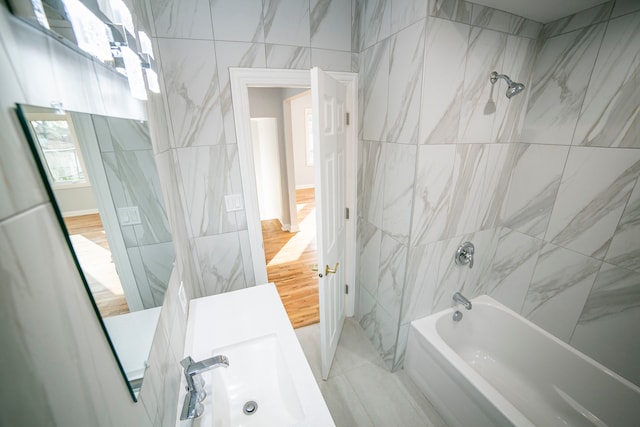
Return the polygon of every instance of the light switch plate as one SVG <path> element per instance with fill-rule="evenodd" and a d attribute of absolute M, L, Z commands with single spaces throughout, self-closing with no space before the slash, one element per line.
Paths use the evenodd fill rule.
<path fill-rule="evenodd" d="M 141 224 L 141 220 L 139 210 L 137 206 L 131 206 L 129 207 L 122 207 L 117 209 L 118 213 L 118 217 L 121 225 L 125 226 L 126 225 L 136 225 Z"/>
<path fill-rule="evenodd" d="M 229 195 L 225 195 L 225 201 L 226 211 L 229 212 L 239 211 L 243 209 L 242 199 L 242 195 L 240 194 L 233 194 Z"/>

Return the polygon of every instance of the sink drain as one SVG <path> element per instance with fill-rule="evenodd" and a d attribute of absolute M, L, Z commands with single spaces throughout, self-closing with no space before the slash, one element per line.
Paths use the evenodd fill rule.
<path fill-rule="evenodd" d="M 251 415 L 257 412 L 258 406 L 257 402 L 253 401 L 249 401 L 244 404 L 243 409 L 244 414 L 249 415 Z"/>

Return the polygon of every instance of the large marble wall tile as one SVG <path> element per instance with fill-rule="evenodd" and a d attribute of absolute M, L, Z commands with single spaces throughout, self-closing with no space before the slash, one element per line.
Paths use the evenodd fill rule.
<path fill-rule="evenodd" d="M 364 19 L 360 22 L 364 32 L 363 36 L 362 51 L 387 38 L 391 33 L 391 0 L 367 0 L 365 3 L 365 8 Z"/>
<path fill-rule="evenodd" d="M 173 268 L 175 257 L 175 251 L 172 242 L 162 243 L 142 246 L 139 248 L 142 261 L 152 296 L 156 306 L 161 306 L 163 302 Z"/>
<path fill-rule="evenodd" d="M 380 247 L 379 264 L 379 283 L 377 293 L 378 304 L 382 306 L 392 317 L 397 319 L 400 313 L 402 295 L 404 284 L 407 259 L 407 247 L 395 240 L 386 233 L 382 233 L 382 239 Z"/>
<path fill-rule="evenodd" d="M 210 0 L 211 13 L 213 22 L 214 34 L 215 40 L 239 41 L 250 42 L 264 42 L 263 19 L 263 5 L 261 0 L 236 0 L 232 1 L 220 0 Z"/>
<path fill-rule="evenodd" d="M 310 19 L 309 2 L 303 2 L 295 0 L 264 0 L 263 5 L 265 42 L 275 44 L 281 44 L 308 47 L 310 46 Z"/>
<path fill-rule="evenodd" d="M 130 265 L 134 275 L 135 281 L 143 306 L 146 309 L 159 306 L 154 299 L 149 280 L 147 276 L 146 271 L 140 252 L 140 248 L 136 246 L 127 248 L 127 254 Z"/>
<path fill-rule="evenodd" d="M 196 250 L 204 284 L 205 295 L 212 295 L 245 288 L 246 286 L 244 274 L 243 259 L 238 234 L 237 232 L 201 237 L 195 239 Z"/>
<path fill-rule="evenodd" d="M 522 141 L 526 142 L 569 145 L 571 141 L 596 57 L 607 24 L 599 24 L 556 37 L 544 40 L 535 62 L 532 79 L 527 114 L 522 134 Z"/>
<path fill-rule="evenodd" d="M 511 15 L 511 21 L 509 27 L 509 33 L 515 35 L 532 39 L 537 40 L 543 27 L 543 24 L 515 15 Z"/>
<path fill-rule="evenodd" d="M 419 0 L 391 0 L 391 35 L 426 17 L 428 2 Z"/>
<path fill-rule="evenodd" d="M 384 147 L 386 154 L 384 169 L 383 204 L 382 223 L 382 230 L 400 242 L 408 244 L 411 214 L 413 199 L 413 189 L 416 154 L 416 146 L 385 143 Z"/>
<path fill-rule="evenodd" d="M 521 314 L 547 331 L 566 342 L 568 342 L 574 329 L 602 262 L 549 243 L 541 249 L 536 267 L 525 300 Z"/>
<path fill-rule="evenodd" d="M 403 367 L 410 326 L 410 323 L 402 324 L 399 328 L 396 347 L 396 351 L 393 364 L 391 370 L 393 372 L 395 372 Z"/>
<path fill-rule="evenodd" d="M 192 0 L 184 1 L 162 0 L 155 0 L 150 2 L 152 14 L 154 18 L 155 36 L 169 38 L 198 39 L 213 40 L 211 13 L 208 0 Z"/>
<path fill-rule="evenodd" d="M 378 228 L 382 228 L 383 198 L 386 157 L 386 151 L 383 143 L 371 141 L 362 141 L 359 145 L 360 156 L 359 160 L 358 183 L 358 215 L 374 225 Z"/>
<path fill-rule="evenodd" d="M 365 27 L 362 22 L 365 14 L 365 0 L 351 0 L 351 52 L 359 53 L 363 50 L 364 34 Z"/>
<path fill-rule="evenodd" d="M 177 150 L 184 190 L 185 201 L 189 211 L 189 220 L 191 227 L 191 237 L 197 237 L 223 233 L 236 230 L 235 216 L 233 212 L 226 212 L 224 196 L 232 193 L 226 147 L 222 146 L 186 148 Z"/>
<path fill-rule="evenodd" d="M 602 260 L 605 255 L 627 202 L 640 172 L 640 150 L 628 149 L 609 150 L 600 148 L 572 147 L 570 151 L 557 198 L 544 240 Z"/>
<path fill-rule="evenodd" d="M 408 256 L 406 277 L 403 296 L 400 323 L 405 324 L 428 315 L 432 313 L 434 302 L 434 294 L 439 282 L 440 253 L 441 243 L 437 242 L 410 248 Z"/>
<path fill-rule="evenodd" d="M 619 222 L 605 258 L 606 262 L 638 272 L 640 272 L 640 185 L 636 182 L 634 189 L 626 205 L 625 209 Z"/>
<path fill-rule="evenodd" d="M 637 327 L 640 322 L 640 274 L 604 263 L 585 304 L 570 342 L 571 345 L 636 384 L 640 384 L 640 367 L 637 362 L 640 358 L 640 342 L 636 339 L 630 339 L 629 332 L 637 331 Z"/>
<path fill-rule="evenodd" d="M 458 137 L 460 142 L 469 143 L 487 143 L 491 142 L 493 122 L 496 116 L 496 103 L 504 93 L 502 83 L 491 84 L 489 78 L 489 72 L 502 69 L 504 54 L 507 44 L 507 34 L 499 32 L 472 27 L 470 34 L 466 62 L 459 131 Z"/>
<path fill-rule="evenodd" d="M 109 146 L 102 145 L 103 139 L 99 139 L 100 147 L 101 151 L 115 151 L 151 150 L 152 146 L 147 124 L 132 120 L 112 117 L 107 117 L 106 122 L 109 128 L 109 134 L 111 141 L 111 150 L 109 150 Z"/>
<path fill-rule="evenodd" d="M 266 62 L 268 68 L 289 69 L 309 69 L 311 60 L 310 59 L 310 48 L 291 46 L 268 44 L 266 46 Z"/>
<path fill-rule="evenodd" d="M 381 258 L 381 247 L 382 231 L 364 219 L 358 217 L 357 242 L 358 249 L 357 256 L 357 273 L 356 275 L 359 287 L 366 290 L 372 295 L 377 295 L 380 274 Z"/>
<path fill-rule="evenodd" d="M 504 32 L 508 31 L 510 27 L 512 15 L 503 11 L 473 3 L 472 8 L 471 25 L 493 30 Z"/>
<path fill-rule="evenodd" d="M 594 68 L 573 139 L 573 145 L 581 145 L 615 147 L 629 147 L 640 148 L 640 76 L 640 12 L 610 21 Z"/>
<path fill-rule="evenodd" d="M 456 148 L 456 157 L 454 165 L 452 194 L 447 221 L 443 237 L 447 238 L 480 230 L 494 227 L 498 220 L 507 191 L 513 156 L 511 147 L 506 144 L 458 144 Z"/>
<path fill-rule="evenodd" d="M 564 167 L 569 151 L 569 146 L 558 146 L 531 144 L 518 144 L 516 156 L 510 181 L 507 199 L 501 215 L 503 225 L 534 237 L 543 238 L 554 206 Z"/>
<path fill-rule="evenodd" d="M 507 86 L 502 80 L 494 85 L 494 96 L 496 104 L 495 116 L 492 128 L 491 141 L 496 142 L 514 142 L 519 141 L 524 123 L 529 90 L 528 88 L 536 52 L 536 41 L 528 38 L 513 36 L 509 35 L 507 41 L 502 68 L 497 72 L 506 74 L 515 81 L 523 83 L 527 88 L 521 93 L 509 99 L 505 94 Z"/>
<path fill-rule="evenodd" d="M 452 194 L 454 164 L 456 146 L 451 145 L 426 145 L 418 147 L 418 159 L 415 183 L 411 244 L 413 246 L 421 245 L 438 240 L 444 233 L 448 218 L 448 211 Z"/>
<path fill-rule="evenodd" d="M 601 4 L 568 16 L 544 25 L 541 37 L 544 38 L 548 38 L 552 37 L 594 24 L 599 23 L 608 19 L 614 3 L 614 1 L 609 1 Z"/>
<path fill-rule="evenodd" d="M 352 56 L 355 55 L 357 58 L 357 54 L 353 54 L 346 52 L 323 49 L 311 48 L 311 67 L 318 67 L 326 71 L 343 71 L 352 72 Z M 354 72 L 358 71 L 357 64 Z"/>
<path fill-rule="evenodd" d="M 239 237 L 242 256 L 242 261 L 244 270 L 244 274 L 245 280 L 247 287 L 253 286 L 257 284 L 256 281 L 253 266 L 251 253 L 251 249 L 249 239 L 249 235 L 247 230 L 239 230 Z"/>
<path fill-rule="evenodd" d="M 425 56 L 424 78 L 422 88 L 419 140 L 421 144 L 439 144 L 456 142 L 458 132 L 464 82 L 464 74 L 470 26 L 441 19 L 429 18 L 426 25 L 427 29 Z"/>
<path fill-rule="evenodd" d="M 311 10 L 310 15 L 310 27 L 311 47 L 345 51 L 351 51 L 351 2 L 342 0 L 310 0 L 310 6 Z"/>
<path fill-rule="evenodd" d="M 507 228 L 501 228 L 495 253 L 488 274 L 482 279 L 486 284 L 486 293 L 519 314 L 521 311 L 538 258 L 538 253 L 543 245 L 543 241 Z"/>
<path fill-rule="evenodd" d="M 425 31 L 425 20 L 421 20 L 391 37 L 390 46 L 389 93 L 388 97 L 387 128 L 386 140 L 399 143 L 417 144 L 418 140 L 420 104 L 420 96 L 422 89 L 422 78 L 424 55 Z"/>
<path fill-rule="evenodd" d="M 359 323 L 370 340 L 378 354 L 380 355 L 388 369 L 392 368 L 396 347 L 398 327 L 398 317 L 390 314 L 368 294 L 367 290 L 361 290 L 360 305 L 362 308 L 359 318 Z"/>
<path fill-rule="evenodd" d="M 471 24 L 472 8 L 472 3 L 461 0 L 434 0 L 428 2 L 429 8 L 429 16 L 441 18 L 468 24 Z"/>
<path fill-rule="evenodd" d="M 628 13 L 634 12 L 640 10 L 640 4 L 635 0 L 616 0 L 611 16 L 613 18 L 621 16 Z"/>
<path fill-rule="evenodd" d="M 226 146 L 227 156 L 229 167 L 229 178 L 231 185 L 232 194 L 238 194 L 243 195 L 242 184 L 238 152 L 238 146 L 234 144 L 230 144 Z M 246 211 L 243 209 L 235 212 L 235 218 L 237 230 L 248 230 L 247 222 Z"/>
<path fill-rule="evenodd" d="M 389 49 L 390 45 L 389 38 L 364 51 L 361 57 L 359 91 L 362 97 L 360 105 L 362 110 L 363 118 L 361 122 L 363 139 L 378 141 L 383 141 L 386 135 L 387 123 L 387 109 L 389 96 L 388 92 L 389 88 L 389 68 L 390 54 Z"/>
<path fill-rule="evenodd" d="M 220 144 L 224 139 L 220 101 L 220 95 L 215 58 L 216 51 L 213 42 L 197 40 L 161 39 L 158 43 L 164 74 L 164 80 L 174 133 L 174 140 L 177 147 Z"/>
<path fill-rule="evenodd" d="M 438 277 L 433 295 L 432 312 L 437 312 L 450 307 L 453 305 L 452 297 L 455 292 L 460 291 L 469 299 L 487 293 L 487 283 L 483 280 L 488 274 L 491 268 L 498 241 L 499 229 L 491 229 L 463 235 L 448 240 L 437 242 L 435 248 L 438 265 Z M 459 245 L 467 241 L 471 242 L 475 245 L 474 267 L 462 266 L 455 264 L 454 257 Z"/>
<path fill-rule="evenodd" d="M 16 114 L 13 110 L 15 101 L 24 99 L 19 85 L 3 46 L 0 43 L 0 73 L 3 77 L 0 81 L 0 91 L 3 95 L 0 99 L 0 108 L 2 112 L 0 116 L 0 145 L 2 149 L 2 156 L 0 156 L 0 179 L 4 184 L 0 186 L 0 221 L 16 213 L 46 200 L 46 195 L 34 161 L 18 122 Z"/>
<path fill-rule="evenodd" d="M 3 381 L 0 389 L 5 400 L 3 404 L 3 420 L 12 425 L 129 425 L 138 423 L 142 426 L 151 426 L 143 406 L 133 404 L 69 252 L 51 206 L 46 204 L 2 222 L 0 226 L 0 269 L 3 273 L 3 285 L 0 289 L 0 317 L 2 321 L 3 362 L 20 371 L 20 381 Z"/>
<path fill-rule="evenodd" d="M 137 120 L 147 120 L 147 112 L 144 101 L 137 99 L 132 96 L 128 82 L 126 78 L 103 65 L 94 63 L 94 71 L 98 80 L 104 110 L 110 114 Z M 45 103 L 40 105 L 49 105 L 49 103 Z"/>
<path fill-rule="evenodd" d="M 230 84 L 229 67 L 260 68 L 266 68 L 265 44 L 260 43 L 220 42 L 215 43 L 220 94 L 220 105 L 224 122 L 224 132 L 226 139 L 226 143 L 236 143 L 235 123 L 233 113 L 232 97 Z"/>

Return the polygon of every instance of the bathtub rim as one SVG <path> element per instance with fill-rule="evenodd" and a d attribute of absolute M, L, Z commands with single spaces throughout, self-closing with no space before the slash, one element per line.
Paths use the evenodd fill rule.
<path fill-rule="evenodd" d="M 437 321 L 443 317 L 450 316 L 458 309 L 454 306 L 410 322 L 412 334 L 418 334 L 422 342 L 416 344 L 430 355 L 434 362 L 442 369 L 446 371 L 453 370 L 453 380 L 466 392 L 464 388 L 470 386 L 479 393 L 501 414 L 516 425 L 533 425 L 525 415 L 487 380 L 470 366 L 461 356 L 456 353 L 440 335 L 437 329 Z M 546 338 L 566 349 L 573 355 L 579 358 L 636 393 L 640 394 L 640 387 L 566 343 L 514 311 L 487 295 L 481 295 L 471 299 L 474 306 L 483 305 L 505 312 L 516 321 L 520 321 L 526 326 L 541 334 Z"/>

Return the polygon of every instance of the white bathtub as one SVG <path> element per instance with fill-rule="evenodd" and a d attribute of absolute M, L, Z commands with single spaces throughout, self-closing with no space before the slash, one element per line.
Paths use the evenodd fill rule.
<path fill-rule="evenodd" d="M 464 315 L 460 322 L 452 321 L 452 308 L 412 322 L 409 335 L 404 367 L 408 374 L 431 401 L 450 426 L 635 426 L 640 426 L 640 388 L 614 373 L 487 296 L 474 298 L 472 311 L 461 309 Z M 637 331 L 620 331 L 629 334 L 629 339 L 638 339 Z"/>

